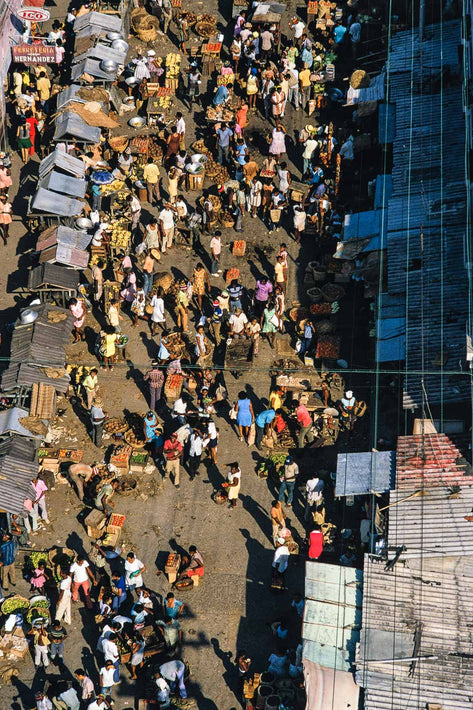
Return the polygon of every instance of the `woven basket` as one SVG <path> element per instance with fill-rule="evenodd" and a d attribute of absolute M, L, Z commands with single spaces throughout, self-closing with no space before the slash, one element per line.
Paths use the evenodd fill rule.
<path fill-rule="evenodd" d="M 350 85 L 353 89 L 366 88 L 370 86 L 371 81 L 369 76 L 366 71 L 362 70 L 355 70 L 352 74 L 350 78 Z"/>
<path fill-rule="evenodd" d="M 322 295 L 324 301 L 330 303 L 340 300 L 345 294 L 345 289 L 340 285 L 331 283 L 333 284 L 326 284 L 321 290 Z"/>
<path fill-rule="evenodd" d="M 328 320 L 323 320 L 318 323 L 317 324 L 317 333 L 320 334 L 328 334 L 333 332 L 334 328 L 334 326 L 332 322 Z"/>
<path fill-rule="evenodd" d="M 153 27 L 149 29 L 136 29 L 136 33 L 140 40 L 148 44 L 156 40 L 158 36 L 157 28 Z"/>
<path fill-rule="evenodd" d="M 312 287 L 307 290 L 307 295 L 311 303 L 318 303 L 322 300 L 323 296 L 323 294 L 322 290 L 317 287 Z"/>

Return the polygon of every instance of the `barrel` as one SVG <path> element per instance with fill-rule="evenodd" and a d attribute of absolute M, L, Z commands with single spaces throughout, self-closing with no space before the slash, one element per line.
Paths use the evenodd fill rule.
<path fill-rule="evenodd" d="M 319 303 L 322 299 L 323 295 L 321 289 L 317 287 L 312 287 L 308 289 L 307 290 L 307 295 L 311 303 Z"/>
<path fill-rule="evenodd" d="M 258 688 L 257 692 L 256 701 L 256 710 L 264 710 L 266 706 L 266 699 L 269 697 L 274 695 L 274 690 L 272 685 L 265 684 L 261 684 Z"/>
<path fill-rule="evenodd" d="M 266 699 L 265 707 L 264 710 L 278 710 L 280 702 L 280 700 L 279 695 L 274 694 L 270 694 Z"/>

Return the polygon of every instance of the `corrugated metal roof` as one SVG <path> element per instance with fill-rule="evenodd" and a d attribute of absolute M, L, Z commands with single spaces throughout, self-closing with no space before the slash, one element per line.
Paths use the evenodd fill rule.
<path fill-rule="evenodd" d="M 464 518 L 472 515 L 473 507 L 473 486 L 463 486 L 458 493 L 446 487 L 436 487 L 420 489 L 418 494 L 411 497 L 409 491 L 405 488 L 390 492 L 389 524 L 388 528 L 388 546 L 393 549 L 405 545 L 406 549 L 402 554 L 402 560 L 414 557 L 434 557 L 468 555 L 473 555 L 473 523 Z"/>
<path fill-rule="evenodd" d="M 307 561 L 306 566 L 305 593 L 305 604 L 303 626 L 303 658 L 331 669 L 349 671 L 353 663 L 356 644 L 359 638 L 359 630 L 361 622 L 361 597 L 362 571 L 352 568 Z"/>
<path fill-rule="evenodd" d="M 396 34 L 392 39 L 389 63 L 389 101 L 396 105 L 396 134 L 393 144 L 393 193 L 388 203 L 386 233 L 388 293 L 405 297 L 406 308 L 402 317 L 406 318 L 404 395 L 403 407 L 414 409 L 422 404 L 425 394 L 430 406 L 442 403 L 469 401 L 471 395 L 469 377 L 442 377 L 443 370 L 458 369 L 458 363 L 465 360 L 466 346 L 466 325 L 469 318 L 468 301 L 468 274 L 465 268 L 465 226 L 467 219 L 464 162 L 452 159 L 451 155 L 465 155 L 465 118 L 463 110 L 458 49 L 461 42 L 461 21 L 455 20 L 426 28 L 426 39 L 422 44 L 422 75 L 418 72 L 420 51 L 417 29 Z M 449 70 L 440 83 L 440 68 L 448 66 Z"/>
<path fill-rule="evenodd" d="M 396 456 L 396 490 L 415 490 L 419 488 L 444 487 L 453 485 L 468 486 L 473 485 L 473 478 L 471 465 L 463 457 L 459 450 L 445 434 L 434 434 L 412 435 L 398 438 Z"/>
<path fill-rule="evenodd" d="M 87 267 L 89 259 L 89 253 L 86 251 L 76 249 L 61 244 L 57 244 L 42 251 L 39 258 L 40 263 L 57 263 L 81 270 Z"/>
<path fill-rule="evenodd" d="M 79 285 L 79 273 L 74 269 L 69 268 L 62 265 L 44 264 L 36 267 L 29 272 L 28 288 L 35 291 L 43 286 L 51 286 L 65 289 L 66 290 L 76 290 Z"/>
<path fill-rule="evenodd" d="M 13 331 L 10 349 L 11 353 L 10 360 L 11 364 L 18 363 L 39 364 L 45 366 L 63 366 L 66 358 L 64 348 L 69 343 L 74 321 L 72 314 L 67 310 L 57 308 L 48 304 L 37 307 L 38 317 L 33 323 L 23 324 L 18 320 Z M 61 313 L 65 318 L 59 322 L 51 322 L 48 318 L 49 313 Z"/>
<path fill-rule="evenodd" d="M 62 174 L 54 170 L 52 170 L 38 182 L 38 187 L 43 188 L 78 198 L 84 198 L 86 193 L 86 183 L 85 179 L 77 178 Z"/>
<path fill-rule="evenodd" d="M 458 65 L 461 39 L 461 23 L 456 19 L 425 27 L 424 38 L 422 45 L 422 64 L 425 72 L 433 68 Z M 396 33 L 391 37 L 389 67 L 391 72 L 405 72 L 417 69 L 420 65 L 420 45 L 417 27 L 412 30 Z"/>
<path fill-rule="evenodd" d="M 82 178 L 85 177 L 86 165 L 81 159 L 77 158 L 58 148 L 55 148 L 47 157 L 42 160 L 39 166 L 39 175 L 40 179 L 44 177 L 49 172 L 55 168 L 62 170 L 78 178 Z M 80 89 L 81 87 L 77 85 L 76 88 Z M 68 90 L 72 88 L 70 86 Z"/>
<path fill-rule="evenodd" d="M 356 680 L 364 689 L 364 706 L 367 710 L 424 710 L 430 703 L 439 705 L 444 710 L 472 710 L 473 660 L 471 653 L 473 639 L 471 589 L 473 585 L 473 569 L 469 566 L 459 564 L 443 569 L 441 563 L 433 570 L 411 568 L 399 562 L 391 571 L 385 571 L 383 562 L 370 560 L 366 554 L 364 570 L 363 627 L 369 633 L 375 630 L 390 632 L 394 640 L 398 633 L 413 636 L 416 629 L 421 629 L 415 649 L 417 661 L 412 667 L 409 661 L 394 660 L 388 663 L 362 662 L 363 658 L 370 660 L 366 649 L 358 648 Z"/>
<path fill-rule="evenodd" d="M 88 26 L 94 26 L 98 30 L 102 30 L 108 32 L 114 31 L 121 32 L 123 25 L 121 17 L 114 15 L 106 14 L 93 11 L 85 14 L 75 19 L 73 27 L 75 35 L 76 34 Z"/>
<path fill-rule="evenodd" d="M 81 54 L 74 56 L 73 61 L 74 64 L 88 58 L 92 58 L 100 61 L 109 60 L 116 62 L 118 64 L 124 64 L 126 59 L 127 52 L 120 52 L 114 49 L 109 45 L 105 45 L 98 43 L 97 44 L 89 48 Z"/>
<path fill-rule="evenodd" d="M 91 242 L 92 236 L 85 232 L 60 225 L 56 227 L 54 226 L 50 227 L 40 234 L 36 246 L 36 251 L 40 252 L 48 248 L 57 244 L 61 244 L 65 246 L 85 251 Z"/>
<path fill-rule="evenodd" d="M 32 205 L 32 211 L 40 211 L 55 215 L 72 217 L 80 215 L 84 207 L 84 202 L 62 195 L 56 192 L 39 187 L 33 198 Z"/>
<path fill-rule="evenodd" d="M 2 374 L 1 380 L 3 392 L 11 392 L 22 386 L 30 387 L 35 383 L 40 382 L 51 385 L 55 388 L 56 392 L 64 394 L 67 390 L 70 382 L 70 378 L 67 374 L 59 378 L 49 378 L 39 366 L 24 363 L 20 364 L 11 364 Z"/>
<path fill-rule="evenodd" d="M 110 83 L 116 80 L 117 71 L 111 72 L 106 72 L 100 67 L 101 62 L 93 59 L 88 58 L 73 65 L 71 69 L 71 77 L 73 81 L 78 81 L 85 72 L 102 83 L 104 81 Z M 97 141 L 88 141 L 92 143 Z"/>
<path fill-rule="evenodd" d="M 385 492 L 393 488 L 395 476 L 395 454 L 391 451 L 373 451 L 369 452 L 347 453 L 338 454 L 337 463 L 335 496 L 360 495 L 365 495 L 373 491 L 378 492 Z"/>
<path fill-rule="evenodd" d="M 31 483 L 38 470 L 38 465 L 36 453 L 37 449 L 34 440 L 15 435 L 0 441 L 0 509 L 18 515 L 24 510 L 24 499 L 34 500 L 35 495 Z"/>
<path fill-rule="evenodd" d="M 31 463 L 37 462 L 37 442 L 31 439 L 13 434 L 12 436 L 0 440 L 0 457 L 8 455 L 18 458 Z"/>
<path fill-rule="evenodd" d="M 66 138 L 73 137 L 87 143 L 99 143 L 102 130 L 98 127 L 90 126 L 74 111 L 65 111 L 55 118 L 55 124 L 56 128 L 53 140 L 57 141 Z"/>
<path fill-rule="evenodd" d="M 33 434 L 21 424 L 19 420 L 29 416 L 29 412 L 26 410 L 19 407 L 13 407 L 0 413 L 0 435 L 11 434 L 15 434 L 33 439 L 40 440 L 43 438 L 39 435 L 35 435 Z"/>

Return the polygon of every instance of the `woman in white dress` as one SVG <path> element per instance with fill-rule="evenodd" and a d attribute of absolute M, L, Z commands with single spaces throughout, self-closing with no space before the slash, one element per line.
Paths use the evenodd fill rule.
<path fill-rule="evenodd" d="M 270 155 L 275 155 L 276 160 L 278 164 L 280 159 L 281 154 L 286 153 L 285 136 L 285 130 L 283 126 L 278 123 L 274 129 L 273 129 L 271 137 L 271 143 L 269 149 Z"/>
<path fill-rule="evenodd" d="M 257 215 L 257 209 L 261 206 L 262 200 L 262 192 L 263 188 L 262 183 L 256 175 L 251 181 L 249 197 L 249 203 L 251 210 L 252 216 L 254 219 Z"/>
<path fill-rule="evenodd" d="M 158 323 L 164 331 L 166 327 L 165 314 L 163 295 L 163 289 L 159 288 L 156 294 L 152 298 L 149 305 L 153 308 L 153 312 L 151 314 L 151 330 L 153 337 L 156 333 Z"/>
<path fill-rule="evenodd" d="M 148 68 L 148 59 L 142 56 L 138 56 L 132 61 L 135 65 L 134 74 L 135 79 L 137 79 L 139 84 L 144 79 L 149 80 L 151 76 L 150 72 Z"/>

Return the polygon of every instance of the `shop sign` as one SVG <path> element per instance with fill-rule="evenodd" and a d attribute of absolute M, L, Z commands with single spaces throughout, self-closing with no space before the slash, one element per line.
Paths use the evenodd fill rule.
<path fill-rule="evenodd" d="M 56 63 L 56 58 L 55 47 L 41 44 L 23 44 L 12 47 L 13 61 L 18 63 L 31 64 L 35 64 Z"/>
<path fill-rule="evenodd" d="M 17 11 L 17 15 L 22 19 L 28 21 L 38 22 L 42 22 L 46 21 L 50 19 L 50 12 L 42 8 L 30 7 L 23 7 Z"/>

